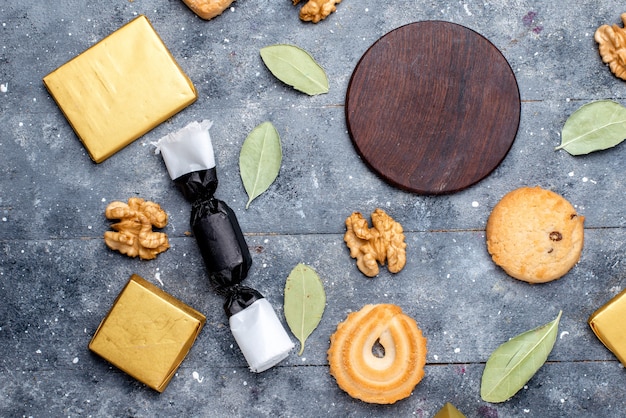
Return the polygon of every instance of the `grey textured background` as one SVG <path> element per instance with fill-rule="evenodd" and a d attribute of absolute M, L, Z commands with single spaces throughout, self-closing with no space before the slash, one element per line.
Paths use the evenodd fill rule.
<path fill-rule="evenodd" d="M 624 3 L 606 0 L 470 1 L 344 0 L 333 15 L 318 24 L 302 23 L 290 0 L 239 0 L 219 18 L 207 22 L 197 18 L 180 0 L 84 0 L 28 1 L 0 1 L 0 158 L 0 410 L 1 416 L 286 416 L 432 416 L 448 400 L 469 417 L 622 417 L 626 412 L 626 373 L 618 361 L 594 336 L 586 323 L 588 316 L 625 286 L 626 224 L 624 206 L 625 145 L 579 158 L 553 151 L 566 118 L 582 104 L 601 98 L 626 103 L 626 83 L 614 77 L 601 61 L 592 35 L 601 24 L 619 23 Z M 461 193 L 437 197 L 409 194 L 386 185 L 359 160 L 347 133 L 343 106 L 350 75 L 361 56 L 376 39 L 401 25 L 428 19 L 454 22 L 478 31 L 503 52 L 517 76 L 522 100 L 521 126 L 509 155 L 489 177 Z M 211 293 L 194 239 L 187 234 L 190 207 L 173 185 L 150 143 L 190 122 L 210 118 L 220 183 L 217 194 L 235 210 L 255 260 L 247 284 L 263 292 L 282 318 L 282 290 L 288 273 L 299 261 L 312 266 L 322 278 L 327 294 L 327 308 L 302 357 L 294 352 L 278 366 L 259 375 L 249 372 L 228 328 L 219 297 Z M 146 15 L 200 93 L 197 102 L 99 165 L 93 163 L 43 85 L 41 78 L 141 13 Z M 207 315 L 207 325 L 165 392 L 159 395 L 89 352 L 86 345 L 131 273 L 140 275 Z M 330 335 L 349 312 L 380 302 L 396 303 L 417 320 L 428 339 L 426 375 L 411 397 L 390 406 L 367 405 L 341 392 L 328 372 L 326 356 Z M 535 287 L 512 279 L 491 262 L 484 243 L 484 227 L 492 206 L 508 191 L 524 185 L 539 185 L 564 195 L 586 219 L 586 243 L 580 262 L 565 278 Z M 481 374 L 489 354 L 506 339 L 551 320 L 563 309 L 559 337 L 548 361 L 521 392 L 504 404 L 487 404 L 479 396 Z M 385 209 L 406 228 L 408 263 L 402 273 L 367 279 L 358 272 L 342 240 L 345 219 L 353 210 L 370 214 L 377 206 Z M 137 196 L 160 203 L 171 219 L 165 230 L 173 247 L 153 261 L 133 260 L 107 249 L 101 237 L 111 224 L 103 216 L 107 203 Z M 245 211 L 246 196 L 238 172 L 238 154 L 244 138 L 257 124 L 269 119 L 281 134 L 284 157 L 278 180 Z M 274 43 L 293 43 L 309 51 L 328 72 L 330 93 L 310 98 L 280 83 L 264 68 L 258 49 Z"/>

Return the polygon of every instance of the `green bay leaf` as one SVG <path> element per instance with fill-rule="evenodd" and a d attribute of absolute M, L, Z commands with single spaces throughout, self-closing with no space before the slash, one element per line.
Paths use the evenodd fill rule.
<path fill-rule="evenodd" d="M 279 172 L 282 160 L 282 149 L 279 134 L 271 122 L 264 122 L 253 129 L 244 142 L 240 151 L 239 161 L 241 178 L 249 199 L 246 205 L 246 210 L 254 199 L 267 190 L 277 177 Z"/>
<path fill-rule="evenodd" d="M 298 355 L 302 355 L 306 340 L 319 324 L 325 308 L 326 301 L 326 297 L 322 282 L 314 270 L 303 263 L 296 265 L 289 275 L 286 281 L 284 295 L 284 312 L 286 320 L 292 332 L 299 339 L 301 346 Z"/>
<path fill-rule="evenodd" d="M 556 149 L 563 149 L 572 155 L 582 155 L 616 146 L 626 138 L 626 107 L 616 102 L 609 100 L 600 100 L 584 104 L 568 118 L 563 127 L 561 137 L 561 144 Z"/>
<path fill-rule="evenodd" d="M 329 92 L 329 84 L 325 71 L 314 59 L 308 52 L 296 46 L 287 44 L 278 44 L 265 47 L 260 50 L 260 54 L 264 63 L 273 75 L 286 84 L 296 89 L 309 95 L 317 95 Z"/>
<path fill-rule="evenodd" d="M 558 327 L 562 312 L 559 312 L 557 318 L 550 322 L 532 330 L 522 333 L 499 346 L 490 356 L 483 372 L 481 384 L 481 396 L 483 400 L 494 403 L 503 402 L 507 400 L 517 393 L 532 377 L 546 361 L 553 347 L 557 337 Z"/>

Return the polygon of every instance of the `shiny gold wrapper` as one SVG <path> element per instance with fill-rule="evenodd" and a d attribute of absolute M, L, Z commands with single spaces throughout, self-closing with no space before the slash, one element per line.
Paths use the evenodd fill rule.
<path fill-rule="evenodd" d="M 465 418 L 465 415 L 460 412 L 455 406 L 448 402 L 441 408 L 433 418 Z"/>
<path fill-rule="evenodd" d="M 195 101 L 197 96 L 195 88 L 168 50 L 146 17 L 139 16 L 84 52 L 44 77 L 43 82 L 95 162 L 99 163 Z"/>
<path fill-rule="evenodd" d="M 626 367 L 626 322 L 623 321 L 626 317 L 626 289 L 625 289 L 596 311 L 591 315 L 588 321 L 591 328 L 598 338 L 619 360 Z"/>
<path fill-rule="evenodd" d="M 137 275 L 133 275 L 117 298 L 113 306 L 98 328 L 89 345 L 89 349 L 101 356 L 112 364 L 148 386 L 160 392 L 164 390 L 189 351 L 206 320 L 205 316 Z"/>

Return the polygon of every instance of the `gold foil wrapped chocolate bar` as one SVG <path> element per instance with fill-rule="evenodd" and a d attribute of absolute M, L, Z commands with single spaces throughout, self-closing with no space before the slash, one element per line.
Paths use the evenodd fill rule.
<path fill-rule="evenodd" d="M 156 152 L 161 154 L 172 179 L 192 206 L 190 224 L 203 258 L 213 290 L 226 298 L 224 309 L 229 318 L 231 330 L 252 371 L 260 373 L 285 359 L 294 345 L 268 301 L 258 291 L 239 284 L 245 279 L 252 264 L 251 256 L 235 214 L 227 204 L 214 196 L 218 183 L 214 153 L 209 132 L 212 122 L 193 122 L 182 129 L 160 139 L 156 144 Z"/>
<path fill-rule="evenodd" d="M 136 18 L 43 78 L 45 85 L 94 161 L 100 163 L 130 143 L 194 102 L 197 96 L 194 85 L 178 64 L 146 17 L 142 15 Z"/>
<path fill-rule="evenodd" d="M 89 349 L 133 377 L 159 392 L 163 392 L 192 346 L 206 321 L 204 315 L 134 273 L 118 296 L 109 312 L 100 324 L 89 345 Z"/>
<path fill-rule="evenodd" d="M 624 320 L 626 317 L 626 289 L 624 289 L 591 315 L 588 321 L 591 328 L 600 341 L 617 357 L 624 366 L 626 366 L 626 327 Z"/>

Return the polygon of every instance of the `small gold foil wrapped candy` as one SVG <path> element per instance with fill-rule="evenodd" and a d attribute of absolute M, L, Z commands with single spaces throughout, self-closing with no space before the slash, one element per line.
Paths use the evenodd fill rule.
<path fill-rule="evenodd" d="M 133 274 L 95 333 L 89 345 L 89 349 L 131 376 L 159 392 L 165 389 L 189 351 L 206 321 L 205 316 L 139 276 Z"/>
<path fill-rule="evenodd" d="M 183 72 L 146 17 L 139 16 L 79 55 L 44 77 L 43 82 L 92 158 L 98 164 L 195 101 L 197 96 L 196 91 L 191 81 Z"/>
<path fill-rule="evenodd" d="M 441 408 L 433 418 L 465 418 L 465 415 L 460 412 L 455 406 L 448 402 Z"/>
<path fill-rule="evenodd" d="M 591 315 L 588 321 L 591 328 L 600 341 L 615 355 L 624 366 L 626 366 L 626 325 L 624 321 L 626 317 L 626 289 L 625 289 Z"/>

